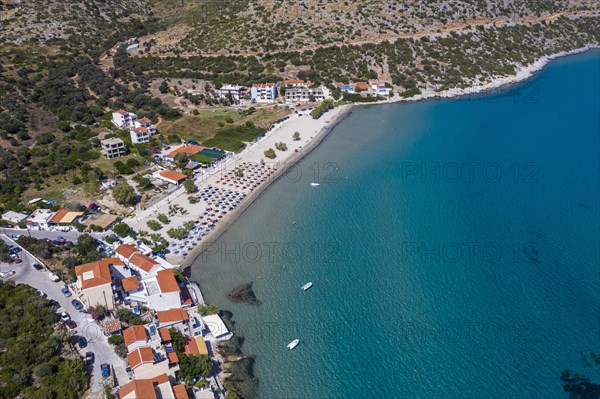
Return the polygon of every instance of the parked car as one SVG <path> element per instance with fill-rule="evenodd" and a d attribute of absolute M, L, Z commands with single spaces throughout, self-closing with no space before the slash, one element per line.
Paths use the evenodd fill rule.
<path fill-rule="evenodd" d="M 17 264 L 22 263 L 22 260 L 20 258 L 16 257 L 14 259 L 13 257 L 13 262 Z"/>
<path fill-rule="evenodd" d="M 85 361 L 86 365 L 90 365 L 94 363 L 94 353 L 92 352 L 87 352 L 85 356 Z"/>
<path fill-rule="evenodd" d="M 47 294 L 44 292 L 40 290 L 38 290 L 39 295 L 43 298 L 47 298 Z"/>
<path fill-rule="evenodd" d="M 104 363 L 105 364 L 101 364 L 101 373 L 102 377 L 106 377 L 110 376 L 110 367 L 108 364 Z"/>
<path fill-rule="evenodd" d="M 49 279 L 50 277 L 51 281 L 56 282 L 60 281 L 60 278 L 55 274 L 51 272 L 49 272 Z"/>
<path fill-rule="evenodd" d="M 79 311 L 82 311 L 84 307 L 82 303 L 78 300 L 77 299 L 73 299 L 71 302 L 74 307 Z"/>
<path fill-rule="evenodd" d="M 77 326 L 76 322 L 75 322 L 72 320 L 66 320 L 65 323 L 70 329 L 75 329 Z"/>
<path fill-rule="evenodd" d="M 70 291 L 67 287 L 63 287 L 61 290 L 61 291 L 64 295 L 66 297 L 70 297 L 72 295 Z"/>
<path fill-rule="evenodd" d="M 60 316 L 63 321 L 67 321 L 70 320 L 70 315 L 66 312 L 62 312 L 60 315 Z"/>
<path fill-rule="evenodd" d="M 94 210 L 94 209 L 96 206 L 96 204 L 94 203 L 92 203 L 88 205 L 88 209 L 90 210 Z"/>
<path fill-rule="evenodd" d="M 81 348 L 87 347 L 87 339 L 83 336 L 74 336 L 74 342 Z"/>
<path fill-rule="evenodd" d="M 35 264 L 34 262 L 32 266 L 37 270 L 43 270 L 43 266 L 41 264 L 36 262 Z"/>
<path fill-rule="evenodd" d="M 57 309 L 60 308 L 60 304 L 56 301 L 52 299 L 50 299 L 49 302 L 50 306 L 57 308 Z"/>

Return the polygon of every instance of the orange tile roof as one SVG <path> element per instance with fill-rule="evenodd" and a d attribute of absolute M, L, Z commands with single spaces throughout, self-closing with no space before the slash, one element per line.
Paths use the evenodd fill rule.
<path fill-rule="evenodd" d="M 110 284 L 112 281 L 109 265 L 113 264 L 116 265 L 124 265 L 118 258 L 106 258 L 99 261 L 81 265 L 75 267 L 75 273 L 81 281 L 82 289 L 87 289 L 106 284 Z"/>
<path fill-rule="evenodd" d="M 179 361 L 179 359 L 176 353 L 177 352 L 166 352 L 169 363 L 178 363 Z"/>
<path fill-rule="evenodd" d="M 180 290 L 177 282 L 174 276 L 173 271 L 169 269 L 165 269 L 158 272 L 156 278 L 161 291 L 161 292 L 165 293 L 170 292 L 177 292 Z"/>
<path fill-rule="evenodd" d="M 160 336 L 162 341 L 165 342 L 171 341 L 172 339 L 168 330 L 168 328 L 160 328 L 159 331 Z"/>
<path fill-rule="evenodd" d="M 185 345 L 185 349 L 184 353 L 187 355 L 199 355 L 199 349 L 196 342 L 194 338 L 190 337 L 187 337 Z"/>
<path fill-rule="evenodd" d="M 186 386 L 182 384 L 178 384 L 173 386 L 173 390 L 175 397 L 175 399 L 189 399 L 189 396 L 185 387 Z"/>
<path fill-rule="evenodd" d="M 176 322 L 180 321 L 189 320 L 189 314 L 184 310 L 179 308 L 170 309 L 165 311 L 161 311 L 157 312 L 158 323 Z"/>
<path fill-rule="evenodd" d="M 133 351 L 127 354 L 127 358 L 131 369 L 133 370 L 139 366 L 146 363 L 154 363 L 154 355 L 151 346 L 146 346 L 144 347 L 138 347 Z"/>
<path fill-rule="evenodd" d="M 149 118 L 145 117 L 138 120 L 140 122 L 148 123 L 152 123 L 152 122 Z"/>
<path fill-rule="evenodd" d="M 147 332 L 144 326 L 139 325 L 135 325 L 129 327 L 123 331 L 123 335 L 125 343 L 127 346 L 135 342 L 141 341 L 146 342 L 148 338 Z"/>
<path fill-rule="evenodd" d="M 181 153 L 185 153 L 191 155 L 197 154 L 198 153 L 204 149 L 205 147 L 197 145 L 187 145 L 179 148 L 167 154 L 166 157 L 170 158 L 174 158 L 177 154 Z"/>
<path fill-rule="evenodd" d="M 127 115 L 128 113 L 127 111 L 120 109 L 121 110 L 117 110 L 116 112 L 122 115 Z"/>
<path fill-rule="evenodd" d="M 128 244 L 121 244 L 116 248 L 115 252 L 127 259 L 129 259 L 134 253 L 138 252 L 138 250 L 134 245 Z"/>
<path fill-rule="evenodd" d="M 135 393 L 135 398 L 140 399 L 156 399 L 155 384 L 159 385 L 170 382 L 169 381 L 167 374 L 163 374 L 152 379 L 139 379 L 133 380 L 126 384 L 121 387 L 118 392 L 120 399 L 122 399 L 131 393 Z"/>
<path fill-rule="evenodd" d="M 129 258 L 129 262 L 133 265 L 145 271 L 145 272 L 149 272 L 154 266 L 159 263 L 147 256 L 140 253 L 136 253 Z"/>
<path fill-rule="evenodd" d="M 121 283 L 122 287 L 125 292 L 128 292 L 136 290 L 140 288 L 140 285 L 137 276 L 136 277 L 135 275 L 130 277 L 121 279 Z"/>
<path fill-rule="evenodd" d="M 369 88 L 369 86 L 367 82 L 357 82 L 353 85 L 361 90 L 368 90 Z"/>
<path fill-rule="evenodd" d="M 304 84 L 304 80 L 298 79 L 292 79 L 288 80 L 286 80 L 283 82 L 287 85 L 288 84 Z"/>
<path fill-rule="evenodd" d="M 187 178 L 187 176 L 183 174 L 169 170 L 164 170 L 160 172 L 159 171 L 159 175 L 167 179 L 178 182 Z"/>
<path fill-rule="evenodd" d="M 51 222 L 58 223 L 66 216 L 69 211 L 65 209 L 59 209 L 51 218 L 49 221 Z"/>

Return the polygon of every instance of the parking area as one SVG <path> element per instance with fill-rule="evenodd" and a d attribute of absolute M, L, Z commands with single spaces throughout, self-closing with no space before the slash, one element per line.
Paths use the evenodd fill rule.
<path fill-rule="evenodd" d="M 11 280 L 19 284 L 26 284 L 40 291 L 50 300 L 55 300 L 61 306 L 57 309 L 57 313 L 66 312 L 77 325 L 71 331 L 73 335 L 83 336 L 87 342 L 86 346 L 78 349 L 83 358 L 87 352 L 93 352 L 95 356 L 94 364 L 88 366 L 91 372 L 91 389 L 92 393 L 101 392 L 105 382 L 101 375 L 100 364 L 107 363 L 113 366 L 114 372 L 119 384 L 127 383 L 129 377 L 125 370 L 125 362 L 115 354 L 100 326 L 86 313 L 77 310 L 71 301 L 78 298 L 73 294 L 68 297 L 61 291 L 66 287 L 63 281 L 52 282 L 49 271 L 42 265 L 41 270 L 37 270 L 33 265 L 38 262 L 26 250 L 20 250 L 18 255 L 22 261 L 18 263 L 0 263 L 0 273 L 12 274 L 3 280 Z M 9 245 L 15 245 L 15 242 L 2 235 L 0 237 Z"/>

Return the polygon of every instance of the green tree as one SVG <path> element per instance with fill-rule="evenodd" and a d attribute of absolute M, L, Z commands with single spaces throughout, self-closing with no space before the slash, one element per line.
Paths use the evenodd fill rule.
<path fill-rule="evenodd" d="M 197 191 L 197 187 L 195 183 L 190 179 L 188 179 L 184 181 L 183 186 L 185 189 L 187 193 L 192 193 Z"/>
<path fill-rule="evenodd" d="M 148 220 L 146 224 L 151 230 L 156 231 L 160 229 L 161 228 L 161 224 L 158 221 L 154 220 Z"/>
<path fill-rule="evenodd" d="M 270 148 L 266 150 L 265 149 L 264 154 L 267 158 L 274 159 L 276 156 L 275 150 L 271 148 Z"/>
<path fill-rule="evenodd" d="M 113 196 L 116 202 L 123 205 L 131 206 L 135 204 L 137 196 L 133 188 L 129 184 L 125 183 L 120 183 L 113 188 Z"/>
<path fill-rule="evenodd" d="M 113 345 L 118 345 L 124 343 L 124 339 L 122 335 L 114 334 L 108 338 L 108 342 Z"/>
<path fill-rule="evenodd" d="M 113 228 L 114 233 L 120 236 L 120 237 L 124 237 L 128 236 L 131 232 L 132 230 L 130 226 L 124 223 L 120 223 L 116 225 Z"/>
<path fill-rule="evenodd" d="M 300 133 L 297 131 L 296 130 L 293 134 L 293 140 L 295 141 L 299 141 L 300 139 Z"/>
<path fill-rule="evenodd" d="M 170 221 L 167 215 L 160 213 L 157 215 L 157 219 L 163 224 L 168 224 Z"/>

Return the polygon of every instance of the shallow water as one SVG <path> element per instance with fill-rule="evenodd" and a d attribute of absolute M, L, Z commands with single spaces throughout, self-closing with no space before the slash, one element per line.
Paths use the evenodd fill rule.
<path fill-rule="evenodd" d="M 257 354 L 255 373 L 260 379 L 259 398 L 361 398 L 372 397 L 449 398 L 564 398 L 559 374 L 568 368 L 600 381 L 600 372 L 582 362 L 582 353 L 600 352 L 599 196 L 600 164 L 600 51 L 594 51 L 554 61 L 534 79 L 501 92 L 454 100 L 359 107 L 330 133 L 326 140 L 284 178 L 277 181 L 193 264 L 192 279 L 198 281 L 207 300 L 233 312 L 237 333 L 246 337 L 244 352 Z M 224 294 L 235 285 L 252 280 L 261 306 L 229 303 Z M 291 353 L 285 346 L 296 337 L 302 341 Z M 304 293 L 299 287 L 312 280 L 314 287 Z"/>

